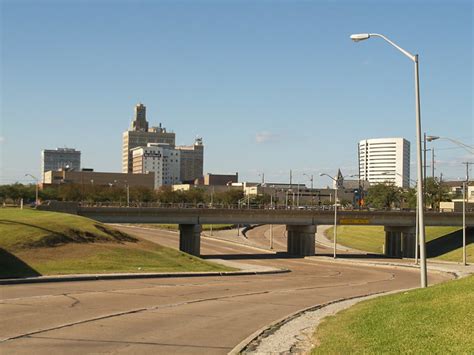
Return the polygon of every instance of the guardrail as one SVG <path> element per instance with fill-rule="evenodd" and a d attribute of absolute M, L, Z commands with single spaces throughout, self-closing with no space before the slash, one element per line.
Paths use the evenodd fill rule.
<path fill-rule="evenodd" d="M 248 205 L 246 204 L 192 203 L 172 203 L 150 202 L 131 202 L 128 206 L 126 203 L 112 202 L 71 202 L 49 201 L 45 201 L 41 204 L 47 206 L 48 204 L 73 205 L 77 207 L 100 207 L 133 208 L 158 208 L 181 209 L 199 209 L 244 210 L 288 210 L 295 211 L 299 210 L 304 211 L 334 211 L 334 205 L 312 205 L 296 206 L 288 205 L 252 204 Z M 395 208 L 389 209 L 361 208 L 361 209 L 350 206 L 338 206 L 338 210 L 343 211 L 389 212 L 415 212 L 415 209 L 399 209 Z M 427 212 L 450 213 L 454 211 L 442 211 L 428 210 Z M 466 213 L 474 212 L 474 208 L 467 208 Z"/>
<path fill-rule="evenodd" d="M 155 202 L 149 203 L 145 202 L 125 204 L 124 203 L 106 202 L 79 202 L 77 206 L 84 207 L 118 207 L 141 208 L 174 208 L 193 209 L 197 208 L 202 209 L 227 209 L 231 210 L 235 209 L 244 210 L 250 209 L 255 210 L 303 210 L 326 211 L 334 211 L 334 205 L 329 205 L 313 206 L 309 205 L 299 206 L 293 206 L 261 204 L 219 204 L 215 203 L 211 204 L 199 203 L 163 203 Z M 351 206 L 338 206 L 338 210 L 360 210 Z M 370 209 L 364 208 L 363 210 L 367 211 L 371 210 L 375 211 L 375 209 Z M 403 210 L 407 212 L 411 210 Z"/>

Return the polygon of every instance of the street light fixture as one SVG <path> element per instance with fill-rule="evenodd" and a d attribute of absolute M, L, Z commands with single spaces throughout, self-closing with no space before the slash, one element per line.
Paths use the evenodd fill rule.
<path fill-rule="evenodd" d="M 440 139 L 443 140 L 447 140 L 463 148 L 469 152 L 470 154 L 474 153 L 474 147 L 470 145 L 466 144 L 462 142 L 448 137 L 438 136 L 426 136 L 426 140 L 429 142 Z"/>
<path fill-rule="evenodd" d="M 36 207 L 39 203 L 39 179 L 34 176 L 30 174 L 25 174 L 25 177 L 28 176 L 34 179 L 36 183 L 35 186 L 35 205 Z"/>
<path fill-rule="evenodd" d="M 417 153 L 417 179 L 418 183 L 417 194 L 417 205 L 419 224 L 420 250 L 420 269 L 421 287 L 427 287 L 427 274 L 426 255 L 425 232 L 424 216 L 423 207 L 424 203 L 423 192 L 422 157 L 421 136 L 421 120 L 419 82 L 419 62 L 417 53 L 414 55 L 400 47 L 383 35 L 374 33 L 366 33 L 364 34 L 354 34 L 350 36 L 353 41 L 357 42 L 368 39 L 371 37 L 377 37 L 381 38 L 397 49 L 411 60 L 414 62 L 415 90 L 416 129 Z"/>
<path fill-rule="evenodd" d="M 333 257 L 335 260 L 337 255 L 336 255 L 337 235 L 337 207 L 338 191 L 338 187 L 336 183 L 335 190 L 334 211 L 334 219 L 333 240 Z M 333 180 L 333 181 L 337 183 L 337 179 L 325 173 L 320 173 L 319 176 L 326 176 Z"/>

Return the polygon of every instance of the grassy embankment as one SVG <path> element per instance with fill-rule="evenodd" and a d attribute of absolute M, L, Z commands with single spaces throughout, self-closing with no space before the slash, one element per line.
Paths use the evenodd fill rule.
<path fill-rule="evenodd" d="M 162 229 L 174 231 L 178 231 L 179 229 L 179 225 L 177 224 L 133 224 L 133 226 L 145 227 L 150 228 Z M 231 229 L 235 226 L 232 224 L 203 224 L 202 226 L 202 230 L 205 231 L 210 231 L 212 226 L 212 231 L 227 230 Z"/>
<path fill-rule="evenodd" d="M 462 242 L 462 230 L 458 227 L 432 227 L 428 226 L 426 230 L 427 251 L 428 257 L 434 257 L 441 260 L 450 261 L 462 261 L 462 249 L 459 244 Z M 384 226 L 338 226 L 338 234 L 337 239 L 339 244 L 356 249 L 373 253 L 382 253 L 385 239 Z M 474 236 L 471 231 L 467 237 L 467 258 L 469 262 L 474 262 Z M 328 238 L 332 240 L 333 236 L 333 226 L 324 232 Z"/>
<path fill-rule="evenodd" d="M 226 271 L 232 269 L 211 263 L 189 255 L 124 233 L 110 227 L 89 219 L 73 215 L 24 209 L 0 209 L 0 278 L 60 274 L 104 273 L 125 272 L 165 272 L 188 271 Z"/>
<path fill-rule="evenodd" d="M 364 301 L 323 321 L 316 331 L 314 338 L 318 347 L 312 350 L 312 354 L 380 354 L 384 353 L 399 354 L 403 353 L 424 354 L 474 354 L 474 317 L 472 317 L 472 304 L 474 304 L 474 275 L 463 279 L 452 281 L 430 287 L 426 289 L 418 289 L 394 295 L 384 296 L 372 300 Z"/>

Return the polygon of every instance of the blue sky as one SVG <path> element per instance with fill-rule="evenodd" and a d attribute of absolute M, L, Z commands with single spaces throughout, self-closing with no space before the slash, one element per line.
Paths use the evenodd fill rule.
<path fill-rule="evenodd" d="M 267 181 L 287 181 L 290 168 L 294 173 L 294 180 L 309 183 L 303 174 L 335 173 L 340 167 L 345 175 L 357 172 L 357 143 L 360 139 L 403 136 L 412 144 L 412 167 L 416 167 L 413 63 L 379 38 L 354 44 L 349 38 L 350 33 L 367 32 L 383 33 L 408 51 L 420 54 L 420 70 L 423 131 L 473 144 L 473 9 L 470 1 L 201 1 L 22 1 L 2 0 L 1 5 L 1 183 L 27 182 L 26 173 L 39 175 L 41 149 L 67 146 L 82 150 L 82 165 L 100 171 L 121 171 L 121 133 L 129 127 L 137 101 L 147 105 L 148 121 L 153 125 L 160 123 L 177 134 L 177 144 L 191 144 L 197 135 L 203 136 L 205 147 L 205 172 L 230 173 L 238 171 L 242 180 L 259 180 L 259 173 L 264 172 Z M 434 143 L 436 158 L 436 173 L 451 179 L 462 178 L 466 172 L 461 162 L 474 160 L 468 153 L 449 142 L 440 140 Z M 317 176 L 315 186 L 329 184 Z"/>

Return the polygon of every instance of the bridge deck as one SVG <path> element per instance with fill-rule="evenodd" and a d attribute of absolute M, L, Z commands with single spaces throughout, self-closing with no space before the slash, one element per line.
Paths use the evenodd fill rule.
<path fill-rule="evenodd" d="M 275 224 L 300 225 L 325 225 L 334 223 L 334 211 L 309 210 L 235 209 L 181 208 L 149 208 L 105 207 L 84 207 L 78 206 L 76 211 L 70 212 L 106 223 L 162 223 L 185 224 Z M 396 226 L 415 226 L 415 212 L 399 211 L 338 211 L 338 223 L 344 225 L 373 225 Z M 462 226 L 462 213 L 453 212 L 449 213 L 426 212 L 425 217 L 425 224 L 429 226 Z M 474 212 L 466 213 L 466 225 L 474 228 Z"/>

